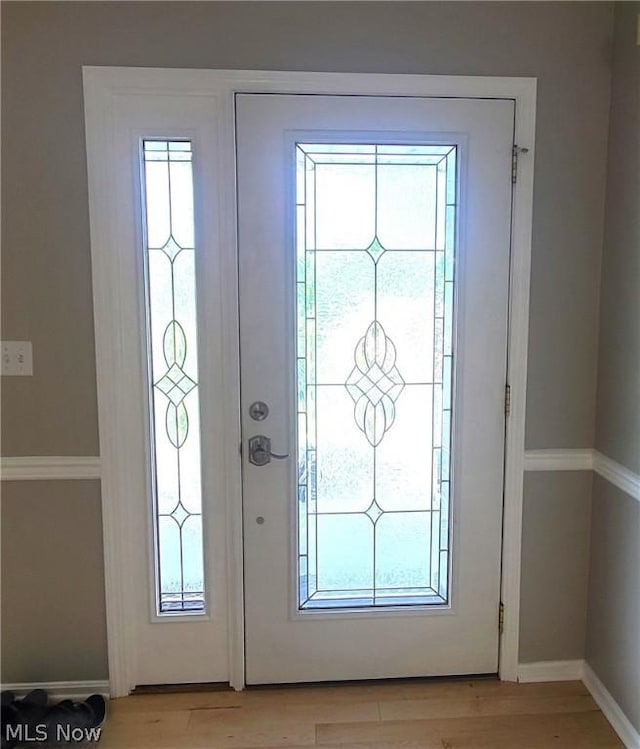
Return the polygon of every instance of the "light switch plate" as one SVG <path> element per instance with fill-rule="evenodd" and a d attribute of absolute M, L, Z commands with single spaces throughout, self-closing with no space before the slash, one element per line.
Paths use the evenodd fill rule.
<path fill-rule="evenodd" d="M 33 368 L 32 345 L 31 341 L 2 341 L 1 346 L 0 373 L 3 376 L 29 376 L 33 375 Z"/>

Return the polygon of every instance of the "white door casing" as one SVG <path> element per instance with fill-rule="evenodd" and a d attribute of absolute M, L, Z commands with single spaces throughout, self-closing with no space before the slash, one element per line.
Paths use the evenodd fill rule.
<path fill-rule="evenodd" d="M 236 105 L 237 127 L 241 374 L 243 443 L 255 432 L 272 436 L 275 452 L 290 452 L 290 460 L 251 466 L 244 448 L 245 631 L 247 680 L 248 684 L 497 672 L 498 636 L 508 289 L 511 216 L 511 164 L 514 103 L 506 100 L 238 95 Z M 350 611 L 297 611 L 294 555 L 296 519 L 297 475 L 294 362 L 295 256 L 293 164 L 295 141 L 323 143 L 327 139 L 344 143 L 442 143 L 458 145 L 460 196 L 455 272 L 457 291 L 454 420 L 452 452 L 453 565 L 450 606 Z M 267 420 L 257 423 L 247 414 L 250 402 L 264 399 L 271 410 Z M 349 342 L 342 351 L 346 376 L 353 362 Z M 401 373 L 409 352 L 398 346 L 396 359 Z M 345 395 L 346 429 L 350 423 L 351 401 Z M 318 472 L 327 445 L 318 443 Z M 368 503 L 370 487 L 363 487 L 362 511 Z M 391 319 L 391 339 L 403 323 Z M 399 395 L 397 412 L 407 408 Z M 358 267 L 372 266 L 367 256 Z M 336 411 L 323 419 L 341 419 Z M 401 480 L 411 483 L 411 470 Z M 323 507 L 336 506 L 325 498 Z M 404 258 L 421 257 L 410 251 Z"/>
<path fill-rule="evenodd" d="M 207 337 L 207 348 L 201 347 L 201 368 L 208 373 L 202 392 L 202 412 L 213 428 L 203 439 L 203 469 L 219 511 L 215 532 L 224 535 L 208 552 L 217 555 L 217 573 L 224 569 L 229 581 L 226 592 L 219 586 L 216 609 L 221 616 L 226 603 L 228 646 L 225 657 L 229 682 L 238 689 L 244 685 L 243 618 L 243 577 L 238 403 L 239 399 L 238 327 L 235 234 L 234 94 L 259 92 L 513 98 L 515 105 L 515 141 L 530 150 L 521 164 L 514 194 L 509 333 L 508 373 L 512 390 L 511 415 L 507 423 L 502 595 L 506 610 L 500 645 L 500 676 L 513 681 L 517 675 L 523 456 L 535 119 L 535 79 L 361 74 L 345 74 L 84 67 L 84 84 L 101 454 L 103 526 L 110 684 L 112 696 L 123 696 L 142 680 L 137 670 L 134 618 L 139 606 L 140 592 L 131 571 L 140 543 L 131 532 L 130 497 L 147 490 L 139 459 L 145 412 L 136 389 L 142 366 L 139 332 L 130 324 L 142 314 L 137 302 L 124 293 L 137 285 L 122 255 L 138 248 L 135 183 L 138 162 L 124 164 L 120 138 L 129 139 L 144 109 L 146 133 L 161 137 L 179 135 L 171 123 L 198 135 L 202 148 L 211 149 L 209 182 L 195 184 L 209 212 L 209 252 L 198 270 L 198 285 L 210 291 L 200 302 L 200 338 Z M 121 194 L 123 171 L 129 169 L 131 206 Z M 151 627 L 151 608 L 145 592 L 146 618 Z"/>

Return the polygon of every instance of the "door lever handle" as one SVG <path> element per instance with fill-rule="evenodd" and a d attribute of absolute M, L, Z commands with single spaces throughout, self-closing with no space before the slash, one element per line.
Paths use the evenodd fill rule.
<path fill-rule="evenodd" d="M 264 466 L 271 462 L 271 459 L 283 460 L 289 457 L 289 454 L 278 454 L 271 451 L 271 439 L 263 435 L 255 435 L 249 439 L 249 462 L 254 465 L 259 466 Z"/>

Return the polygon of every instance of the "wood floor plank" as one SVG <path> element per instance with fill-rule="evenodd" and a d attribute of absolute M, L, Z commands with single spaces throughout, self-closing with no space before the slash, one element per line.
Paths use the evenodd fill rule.
<path fill-rule="evenodd" d="M 127 730 L 123 730 L 123 726 L 112 724 L 106 727 L 99 746 L 108 749 L 115 747 L 122 749 L 212 749 L 231 749 L 258 748 L 266 746 L 275 746 L 279 747 L 300 746 L 308 747 L 315 745 L 315 724 L 311 722 L 291 721 L 279 721 L 273 716 L 271 722 L 256 723 L 248 721 L 223 722 L 213 727 L 177 730 L 156 725 L 146 725 L 129 726 Z"/>
<path fill-rule="evenodd" d="M 118 725 L 110 720 L 103 730 L 99 744 L 100 749 L 108 749 L 112 747 L 120 749 L 151 749 L 151 747 L 183 747 L 190 749 L 195 749 L 200 746 L 206 746 L 205 737 L 191 737 L 186 741 L 187 729 L 177 730 L 173 726 L 147 725 L 142 724 L 134 725 Z M 198 738 L 203 740 L 198 744 Z"/>
<path fill-rule="evenodd" d="M 550 696 L 521 696 L 476 697 L 463 699 L 458 698 L 380 701 L 380 716 L 382 720 L 393 720 L 466 717 L 486 715 L 533 714 L 548 714 L 568 712 L 581 712 L 599 709 L 590 695 Z"/>
<path fill-rule="evenodd" d="M 556 749 L 618 749 L 622 746 L 610 725 L 599 711 L 565 713 L 553 715 L 516 715 L 445 719 L 385 721 L 376 723 L 322 724 L 317 725 L 316 741 L 319 745 L 330 744 L 350 745 L 363 744 L 378 745 L 382 743 L 388 745 L 409 743 L 416 746 L 429 747 L 433 745 L 448 749 L 547 749 L 552 746 Z"/>
<path fill-rule="evenodd" d="M 376 701 L 360 702 L 353 702 L 349 700 L 333 703 L 317 703 L 312 700 L 288 703 L 286 692 L 281 695 L 279 704 L 248 703 L 238 708 L 218 709 L 213 710 L 201 709 L 192 711 L 189 725 L 190 729 L 211 727 L 224 722 L 232 722 L 236 719 L 257 724 L 261 722 L 272 722 L 277 714 L 278 720 L 288 720 L 309 721 L 313 723 L 367 721 L 376 721 L 380 719 L 379 706 Z"/>
<path fill-rule="evenodd" d="M 123 726 L 132 728 L 157 726 L 163 729 L 173 731 L 186 731 L 191 715 L 191 710 L 165 710 L 161 711 L 128 712 L 118 711 L 109 715 L 109 726 Z"/>
<path fill-rule="evenodd" d="M 281 719 L 274 715 L 270 721 L 255 722 L 248 719 L 222 722 L 205 728 L 201 726 L 189 727 L 184 738 L 186 746 L 190 746 L 189 742 L 194 738 L 197 742 L 203 738 L 210 742 L 210 746 L 219 749 L 244 749 L 256 747 L 273 746 L 283 747 L 296 746 L 315 746 L 316 724 L 311 721 L 305 721 Z"/>
<path fill-rule="evenodd" d="M 389 681 L 384 683 L 325 686 L 307 686 L 295 688 L 273 689 L 251 689 L 241 693 L 243 704 L 279 704 L 285 696 L 288 702 L 304 703 L 312 700 L 316 703 L 340 703 L 347 700 L 356 702 L 392 700 L 482 696 L 530 696 L 587 695 L 588 691 L 580 681 L 523 684 L 503 682 L 493 679 L 447 681 L 441 680 L 431 680 Z"/>

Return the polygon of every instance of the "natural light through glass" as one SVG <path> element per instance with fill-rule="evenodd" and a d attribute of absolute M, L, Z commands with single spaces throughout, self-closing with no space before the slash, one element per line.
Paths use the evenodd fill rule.
<path fill-rule="evenodd" d="M 189 141 L 144 140 L 143 144 L 146 290 L 150 412 L 157 602 L 158 613 L 174 613 L 202 612 L 205 606 L 204 589 L 198 367 L 196 324 L 195 253 L 194 229 L 192 147 Z"/>
<path fill-rule="evenodd" d="M 450 455 L 452 402 L 454 263 L 457 191 L 456 146 L 322 143 L 296 145 L 298 542 L 299 609 L 317 609 L 448 604 L 449 599 L 450 537 Z"/>

